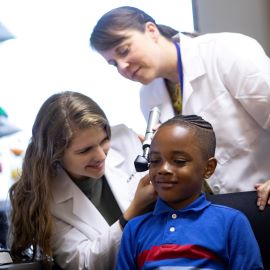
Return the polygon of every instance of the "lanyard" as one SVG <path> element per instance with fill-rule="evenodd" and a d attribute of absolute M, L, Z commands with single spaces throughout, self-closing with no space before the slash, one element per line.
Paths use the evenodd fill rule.
<path fill-rule="evenodd" d="M 181 97 L 183 101 L 183 85 L 184 87 L 183 70 L 181 54 L 180 45 L 176 42 L 174 42 L 177 52 L 177 60 L 178 76 L 180 85 Z"/>

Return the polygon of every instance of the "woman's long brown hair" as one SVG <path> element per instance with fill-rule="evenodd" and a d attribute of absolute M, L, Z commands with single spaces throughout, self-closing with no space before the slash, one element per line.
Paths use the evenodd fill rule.
<path fill-rule="evenodd" d="M 70 144 L 75 129 L 82 129 L 95 126 L 104 127 L 109 139 L 111 134 L 108 121 L 102 109 L 90 98 L 80 93 L 69 91 L 65 91 L 51 96 L 44 102 L 39 111 L 35 120 L 32 130 L 32 136 L 26 151 L 22 167 L 22 173 L 19 180 L 11 187 L 9 193 L 11 204 L 10 248 L 12 256 L 16 261 L 29 260 L 42 260 L 49 261 L 53 255 L 51 247 L 51 238 L 53 227 L 53 219 L 50 209 L 50 202 L 51 198 L 50 183 L 56 174 L 62 157 L 65 150 Z"/>

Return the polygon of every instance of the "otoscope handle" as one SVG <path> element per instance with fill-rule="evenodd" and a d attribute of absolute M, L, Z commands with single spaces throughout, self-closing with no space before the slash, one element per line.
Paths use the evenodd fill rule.
<path fill-rule="evenodd" d="M 160 116 L 160 111 L 158 107 L 153 107 L 150 112 L 147 125 L 145 136 L 142 146 L 143 151 L 143 155 L 142 156 L 138 155 L 134 162 L 135 168 L 137 172 L 142 172 L 148 170 L 149 164 L 148 156 L 152 139 L 154 134 L 154 132 L 153 128 L 158 124 Z"/>
<path fill-rule="evenodd" d="M 152 139 L 152 138 L 154 134 L 154 128 L 159 122 L 160 115 L 160 111 L 158 107 L 153 107 L 150 112 L 149 115 L 145 136 L 143 143 L 143 148 L 144 150 L 145 146 L 150 146 Z"/>

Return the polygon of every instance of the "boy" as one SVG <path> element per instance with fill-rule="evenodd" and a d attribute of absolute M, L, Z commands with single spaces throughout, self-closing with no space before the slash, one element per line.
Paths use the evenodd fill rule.
<path fill-rule="evenodd" d="M 178 115 L 162 124 L 158 129 L 151 144 L 149 158 L 150 162 L 149 175 L 152 183 L 159 196 L 154 211 L 133 219 L 129 222 L 125 228 L 118 257 L 117 270 L 147 269 L 212 269 L 219 270 L 223 269 L 240 270 L 263 269 L 259 248 L 250 225 L 246 217 L 237 210 L 223 206 L 211 204 L 205 197 L 201 190 L 204 179 L 208 179 L 213 173 L 218 161 L 214 158 L 216 141 L 212 125 L 196 115 L 183 116 Z"/>

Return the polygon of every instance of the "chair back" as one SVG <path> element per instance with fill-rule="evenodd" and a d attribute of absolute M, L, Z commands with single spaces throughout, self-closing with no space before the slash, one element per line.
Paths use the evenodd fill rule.
<path fill-rule="evenodd" d="M 5 210 L 0 209 L 0 249 L 6 249 L 7 247 L 7 240 L 8 226 L 8 222 L 6 212 Z"/>

